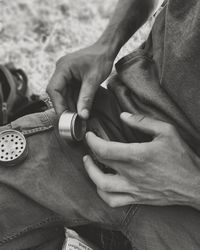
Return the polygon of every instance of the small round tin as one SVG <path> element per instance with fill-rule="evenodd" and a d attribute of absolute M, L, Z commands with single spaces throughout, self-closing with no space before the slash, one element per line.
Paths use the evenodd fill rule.
<path fill-rule="evenodd" d="M 14 166 L 18 164 L 24 160 L 27 157 L 28 151 L 26 140 L 24 136 L 21 132 L 14 130 L 5 130 L 0 133 L 0 165 L 5 166 Z"/>
<path fill-rule="evenodd" d="M 71 140 L 79 142 L 79 141 L 83 140 L 84 137 L 86 132 L 86 121 L 80 118 L 77 113 L 70 112 L 68 111 L 64 111 L 61 115 L 59 121 L 58 127 L 59 129 L 59 133 L 62 138 L 67 140 Z"/>

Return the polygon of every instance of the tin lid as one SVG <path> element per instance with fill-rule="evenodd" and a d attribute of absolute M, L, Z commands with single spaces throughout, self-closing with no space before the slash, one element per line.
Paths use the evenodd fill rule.
<path fill-rule="evenodd" d="M 79 141 L 83 140 L 86 132 L 87 127 L 86 125 L 86 121 L 82 119 L 77 115 L 79 114 L 75 114 L 72 119 L 71 126 L 71 133 L 74 140 Z"/>
<path fill-rule="evenodd" d="M 25 159 L 28 153 L 26 140 L 23 134 L 18 131 L 14 130 L 5 130 L 0 133 L 0 165 L 7 166 L 12 166 L 16 165 Z"/>
<path fill-rule="evenodd" d="M 59 121 L 58 127 L 59 129 L 59 133 L 62 138 L 68 140 L 80 141 L 83 140 L 84 137 L 86 132 L 87 126 L 86 121 L 80 118 L 77 113 L 70 112 L 68 111 L 64 111 L 61 115 Z"/>

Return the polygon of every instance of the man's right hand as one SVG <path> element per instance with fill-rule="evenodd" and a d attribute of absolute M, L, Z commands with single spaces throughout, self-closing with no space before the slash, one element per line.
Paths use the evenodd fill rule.
<path fill-rule="evenodd" d="M 56 69 L 50 82 L 47 88 L 47 91 L 52 100 L 57 113 L 64 111 L 67 107 L 66 93 L 73 84 L 77 82 L 81 85 L 77 106 L 78 113 L 82 118 L 87 119 L 89 115 L 95 94 L 99 86 L 109 75 L 112 69 L 114 60 L 121 48 L 128 40 L 146 21 L 155 8 L 159 0 L 119 0 L 113 15 L 107 27 L 97 42 L 88 48 L 79 51 L 65 56 L 60 59 L 57 64 Z"/>
<path fill-rule="evenodd" d="M 66 95 L 69 88 L 73 88 L 73 84 L 78 83 L 81 85 L 77 106 L 78 113 L 83 119 L 87 119 L 89 116 L 94 97 L 97 90 L 100 84 L 108 77 L 111 72 L 113 64 L 115 57 L 111 56 L 110 57 L 109 48 L 101 44 L 95 43 L 94 45 L 71 54 L 69 54 L 59 59 L 56 65 L 56 69 L 53 75 L 47 88 L 47 91 L 51 98 L 54 105 L 55 109 L 58 114 L 62 113 L 67 108 L 67 104 Z"/>

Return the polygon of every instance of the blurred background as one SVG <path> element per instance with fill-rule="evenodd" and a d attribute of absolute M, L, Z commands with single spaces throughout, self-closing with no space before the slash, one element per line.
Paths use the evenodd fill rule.
<path fill-rule="evenodd" d="M 54 70 L 55 63 L 61 56 L 91 44 L 98 38 L 105 27 L 115 7 L 117 0 L 40 0 L 18 0 L 12 1 L 4 0 L 0 0 L 0 65 L 9 62 L 14 62 L 16 67 L 24 69 L 28 76 L 31 92 L 38 94 L 44 93 L 47 84 Z M 134 35 L 118 55 L 118 59 L 128 53 L 137 48 L 147 37 L 153 22 L 152 17 L 147 24 Z"/>

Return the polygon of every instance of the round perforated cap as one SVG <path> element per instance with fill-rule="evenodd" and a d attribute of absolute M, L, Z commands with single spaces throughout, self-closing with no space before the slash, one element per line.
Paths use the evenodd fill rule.
<path fill-rule="evenodd" d="M 14 130 L 6 130 L 0 133 L 0 164 L 6 166 L 11 166 L 15 165 L 19 163 L 25 159 L 28 153 L 27 151 L 27 147 L 26 140 L 23 134 L 18 131 Z"/>

